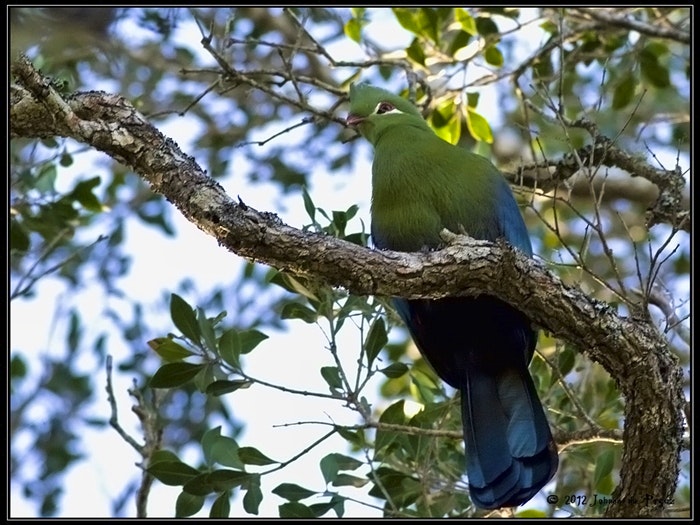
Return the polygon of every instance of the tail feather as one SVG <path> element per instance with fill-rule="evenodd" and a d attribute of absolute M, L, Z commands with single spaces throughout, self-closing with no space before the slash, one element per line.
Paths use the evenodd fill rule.
<path fill-rule="evenodd" d="M 558 457 L 547 420 L 528 369 L 538 337 L 524 314 L 490 295 L 474 298 L 450 297 L 437 300 L 416 300 L 394 299 L 397 309 L 422 353 L 443 380 L 461 392 L 463 428 L 467 460 L 467 472 L 472 500 L 479 507 L 489 509 L 519 505 L 529 500 L 551 479 L 557 469 Z"/>
<path fill-rule="evenodd" d="M 528 372 L 510 369 L 496 375 L 488 374 L 481 371 L 469 371 L 467 384 L 462 390 L 462 412 L 465 444 L 467 456 L 467 471 L 472 499 L 480 508 L 491 509 L 519 505 L 529 500 L 550 480 L 557 468 L 558 458 L 545 415 Z"/>

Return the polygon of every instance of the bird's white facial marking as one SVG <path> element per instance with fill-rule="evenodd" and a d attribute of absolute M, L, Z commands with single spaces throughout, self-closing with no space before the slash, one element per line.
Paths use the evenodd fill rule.
<path fill-rule="evenodd" d="M 374 113 L 378 115 L 383 114 L 405 114 L 398 109 L 392 104 L 389 102 L 380 102 L 376 107 Z"/>

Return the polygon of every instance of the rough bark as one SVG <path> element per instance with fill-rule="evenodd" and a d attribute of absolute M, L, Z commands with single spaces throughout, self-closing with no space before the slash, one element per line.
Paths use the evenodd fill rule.
<path fill-rule="evenodd" d="M 679 458 L 682 442 L 684 397 L 682 387 L 682 372 L 663 335 L 650 322 L 619 316 L 611 306 L 591 298 L 577 288 L 566 285 L 544 266 L 504 244 L 495 244 L 454 235 L 445 249 L 429 253 L 403 253 L 368 249 L 328 236 L 301 231 L 282 223 L 275 214 L 253 210 L 241 201 L 236 202 L 171 140 L 161 134 L 121 96 L 98 92 L 83 92 L 64 97 L 23 57 L 11 65 L 16 84 L 11 85 L 10 132 L 12 138 L 69 137 L 98 149 L 134 170 L 179 209 L 183 215 L 233 253 L 293 273 L 314 276 L 356 294 L 396 295 L 407 297 L 436 297 L 489 292 L 526 312 L 533 321 L 556 336 L 573 344 L 604 367 L 617 382 L 625 400 L 625 421 L 621 479 L 605 514 L 609 517 L 644 517 L 659 516 L 674 494 L 679 471 Z"/>

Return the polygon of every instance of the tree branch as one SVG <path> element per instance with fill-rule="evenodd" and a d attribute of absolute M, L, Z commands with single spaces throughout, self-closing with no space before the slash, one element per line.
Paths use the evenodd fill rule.
<path fill-rule="evenodd" d="M 674 27 L 664 27 L 656 23 L 652 24 L 637 20 L 627 16 L 620 15 L 616 9 L 602 9 L 598 7 L 593 8 L 573 8 L 572 11 L 580 13 L 584 19 L 593 19 L 609 27 L 617 27 L 636 32 L 655 38 L 667 39 L 678 42 L 682 44 L 691 44 L 690 32 Z M 690 9 L 687 14 L 690 16 Z"/>
<path fill-rule="evenodd" d="M 545 267 L 508 246 L 456 236 L 446 249 L 429 253 L 406 253 L 370 250 L 329 236 L 301 231 L 282 223 L 275 214 L 253 210 L 241 201 L 237 203 L 171 140 L 160 134 L 124 97 L 98 92 L 83 92 L 62 98 L 24 57 L 12 64 L 12 72 L 19 84 L 11 88 L 10 137 L 34 138 L 56 136 L 70 137 L 104 152 L 135 171 L 178 208 L 187 218 L 231 252 L 289 272 L 317 277 L 356 294 L 394 295 L 412 298 L 489 293 L 523 310 L 533 321 L 560 338 L 577 345 L 580 350 L 599 363 L 615 378 L 626 400 L 623 459 L 621 481 L 606 512 L 609 517 L 658 516 L 674 493 L 678 476 L 683 422 L 682 372 L 663 335 L 649 322 L 619 316 L 612 306 L 593 299 L 580 290 L 566 285 Z"/>
<path fill-rule="evenodd" d="M 645 159 L 634 157 L 617 147 L 611 139 L 599 134 L 594 134 L 594 143 L 575 150 L 556 161 L 521 166 L 516 174 L 506 174 L 507 178 L 513 183 L 539 189 L 546 192 L 551 190 L 583 169 L 594 171 L 603 166 L 618 168 L 628 173 L 634 178 L 638 177 L 647 180 L 656 186 L 657 190 L 655 201 L 647 210 L 646 221 L 649 227 L 659 223 L 667 223 L 678 229 L 690 232 L 691 226 L 691 213 L 687 203 L 688 199 L 684 192 L 686 184 L 685 178 L 678 165 L 674 170 L 654 169 Z M 584 127 L 583 121 L 570 122 L 570 125 Z"/>

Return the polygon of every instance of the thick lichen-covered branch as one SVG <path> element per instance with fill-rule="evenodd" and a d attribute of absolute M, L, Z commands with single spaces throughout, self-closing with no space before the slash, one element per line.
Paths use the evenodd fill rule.
<path fill-rule="evenodd" d="M 131 168 L 182 212 L 187 218 L 231 252 L 282 270 L 318 278 L 357 294 L 394 295 L 409 297 L 433 297 L 485 293 L 493 294 L 525 311 L 533 321 L 563 340 L 569 341 L 605 368 L 618 383 L 625 398 L 624 452 L 620 483 L 606 512 L 610 517 L 658 516 L 675 491 L 683 426 L 682 372 L 663 335 L 646 321 L 622 317 L 611 307 L 564 283 L 547 268 L 506 245 L 474 240 L 463 236 L 453 236 L 445 249 L 429 253 L 404 253 L 372 250 L 328 236 L 302 231 L 282 223 L 275 214 L 255 210 L 231 198 L 196 162 L 156 129 L 123 97 L 100 92 L 82 92 L 63 97 L 50 84 L 24 57 L 11 65 L 16 84 L 11 87 L 10 132 L 13 138 L 69 137 L 99 150 Z"/>

